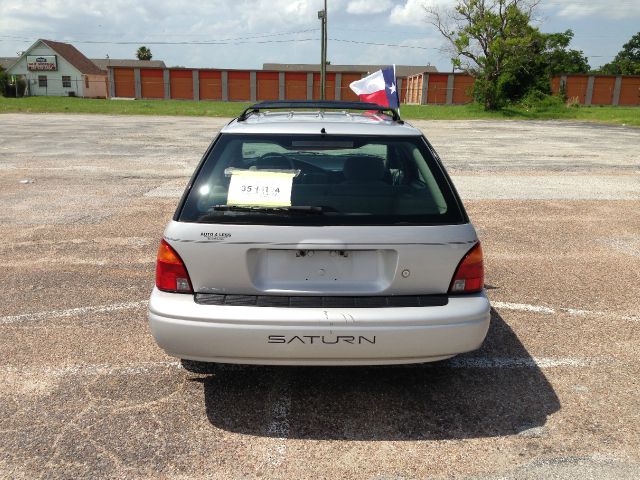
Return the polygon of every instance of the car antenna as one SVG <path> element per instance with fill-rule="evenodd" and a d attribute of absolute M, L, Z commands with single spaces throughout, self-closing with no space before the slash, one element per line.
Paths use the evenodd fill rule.
<path fill-rule="evenodd" d="M 323 127 L 322 127 L 320 132 L 322 135 L 326 135 L 326 133 L 327 133 L 325 128 Z"/>

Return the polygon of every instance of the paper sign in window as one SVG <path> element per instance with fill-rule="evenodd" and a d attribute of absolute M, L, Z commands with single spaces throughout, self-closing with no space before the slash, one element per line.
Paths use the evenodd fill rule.
<path fill-rule="evenodd" d="M 228 193 L 227 204 L 232 205 L 255 206 L 291 206 L 291 195 L 292 183 L 296 172 L 279 172 L 248 170 L 234 170 L 231 175 Z"/>

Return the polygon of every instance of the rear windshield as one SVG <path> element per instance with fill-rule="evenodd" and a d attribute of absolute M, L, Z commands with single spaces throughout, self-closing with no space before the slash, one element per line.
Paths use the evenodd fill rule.
<path fill-rule="evenodd" d="M 406 137 L 302 135 L 252 135 L 222 134 L 204 161 L 180 210 L 177 219 L 184 222 L 297 225 L 392 225 L 405 224 L 424 225 L 465 223 L 465 216 L 438 162 L 434 160 L 424 140 L 417 136 Z"/>

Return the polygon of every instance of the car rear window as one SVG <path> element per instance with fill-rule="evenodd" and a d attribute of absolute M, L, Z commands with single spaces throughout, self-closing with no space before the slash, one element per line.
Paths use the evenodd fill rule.
<path fill-rule="evenodd" d="M 439 163 L 433 157 L 425 141 L 420 136 L 400 137 L 364 136 L 223 134 L 219 137 L 202 164 L 178 212 L 177 220 L 186 222 L 297 225 L 390 225 L 407 224 L 424 225 L 465 223 L 466 216 Z"/>

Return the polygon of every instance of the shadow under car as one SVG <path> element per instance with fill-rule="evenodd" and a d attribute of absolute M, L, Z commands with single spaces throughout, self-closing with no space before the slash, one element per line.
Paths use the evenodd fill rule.
<path fill-rule="evenodd" d="M 560 403 L 552 387 L 515 334 L 496 311 L 492 309 L 490 330 L 481 349 L 441 362 L 400 366 L 346 367 L 285 367 L 217 365 L 210 376 L 193 378 L 204 384 L 204 400 L 209 421 L 216 427 L 238 433 L 269 437 L 285 436 L 280 428 L 274 428 L 274 423 L 287 424 L 287 438 L 311 439 L 386 440 L 457 439 L 511 435 L 527 429 L 544 425 L 548 416 L 560 409 Z"/>

